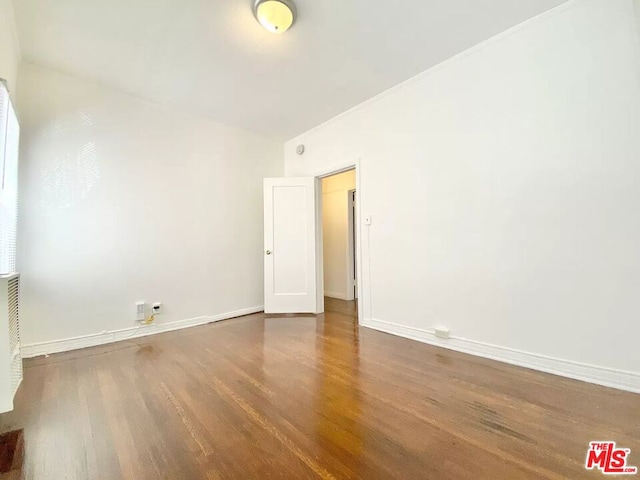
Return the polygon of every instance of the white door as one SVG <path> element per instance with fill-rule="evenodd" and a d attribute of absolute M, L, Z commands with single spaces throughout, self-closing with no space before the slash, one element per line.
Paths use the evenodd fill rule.
<path fill-rule="evenodd" d="M 264 180 L 264 257 L 265 313 L 317 313 L 317 299 L 316 288 L 317 284 L 316 249 L 316 183 L 314 177 L 300 178 L 272 178 Z"/>

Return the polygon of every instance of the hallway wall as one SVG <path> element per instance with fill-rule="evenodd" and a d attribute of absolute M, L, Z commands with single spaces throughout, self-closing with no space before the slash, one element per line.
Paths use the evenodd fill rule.
<path fill-rule="evenodd" d="M 323 244 L 323 260 L 325 296 L 346 300 L 353 300 L 353 288 L 352 279 L 350 279 L 349 236 L 348 220 L 349 216 L 349 191 L 355 189 L 356 184 L 355 175 L 355 169 L 322 179 Z"/>

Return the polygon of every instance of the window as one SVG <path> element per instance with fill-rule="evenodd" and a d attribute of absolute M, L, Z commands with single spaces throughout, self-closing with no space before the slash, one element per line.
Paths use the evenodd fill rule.
<path fill-rule="evenodd" d="M 18 178 L 18 158 L 19 124 L 5 85 L 0 81 L 0 223 L 0 274 L 12 273 L 16 271 L 17 210 Z"/>

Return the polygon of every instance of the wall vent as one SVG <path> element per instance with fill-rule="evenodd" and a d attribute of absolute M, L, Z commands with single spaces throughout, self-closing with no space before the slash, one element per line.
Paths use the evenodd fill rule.
<path fill-rule="evenodd" d="M 0 275 L 0 413 L 8 411 L 13 409 L 13 399 L 23 377 L 19 325 L 19 273 L 7 275 Z"/>

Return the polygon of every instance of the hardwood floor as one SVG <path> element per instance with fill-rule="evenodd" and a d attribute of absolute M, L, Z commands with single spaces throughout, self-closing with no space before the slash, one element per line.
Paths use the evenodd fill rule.
<path fill-rule="evenodd" d="M 24 427 L 26 446 L 25 472 L 27 479 L 307 479 L 567 479 L 603 478 L 601 472 L 584 470 L 584 461 L 590 440 L 615 440 L 619 446 L 631 448 L 629 464 L 640 466 L 640 395 L 617 391 L 441 349 L 356 326 L 353 305 L 328 298 L 326 315 L 317 317 L 266 317 L 260 314 L 189 329 L 26 361 L 24 382 L 17 394 L 15 412 L 0 416 L 1 432 Z"/>
<path fill-rule="evenodd" d="M 0 435 L 0 480 L 18 480 L 22 478 L 22 471 L 24 452 L 23 432 L 20 429 L 15 431 L 7 432 Z"/>

